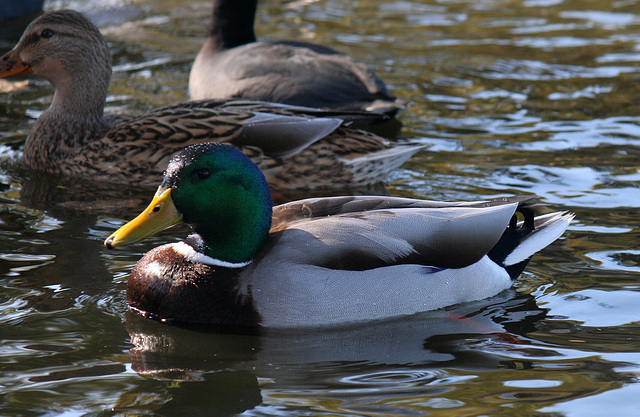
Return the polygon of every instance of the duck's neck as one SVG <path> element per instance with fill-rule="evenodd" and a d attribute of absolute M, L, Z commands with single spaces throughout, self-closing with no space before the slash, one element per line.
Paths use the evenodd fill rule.
<path fill-rule="evenodd" d="M 89 71 L 85 65 L 77 65 L 77 67 L 55 72 L 55 76 L 50 76 L 46 78 L 54 85 L 55 91 L 52 102 L 48 109 L 42 113 L 32 128 L 25 144 L 24 158 L 28 165 L 34 168 L 54 173 L 62 172 L 64 167 L 57 166 L 53 161 L 77 156 L 78 149 L 90 141 L 98 140 L 108 127 L 104 119 L 104 109 L 106 97 L 111 75 L 111 60 L 107 62 L 99 62 Z"/>
<path fill-rule="evenodd" d="M 111 71 L 98 77 L 93 77 L 88 74 L 77 74 L 72 78 L 61 80 L 55 84 L 55 93 L 51 104 L 47 111 L 48 117 L 67 118 L 82 119 L 90 121 L 97 120 L 102 120 L 108 87 L 110 81 Z"/>
<path fill-rule="evenodd" d="M 213 0 L 213 6 L 212 17 L 209 36 L 207 42 L 207 46 L 213 50 L 217 51 L 231 48 L 256 41 L 254 30 L 254 23 L 257 4 L 257 0 Z"/>
<path fill-rule="evenodd" d="M 218 262 L 220 266 L 240 267 L 250 263 L 266 242 L 270 225 L 262 221 L 248 221 L 244 220 L 230 212 L 225 218 L 220 220 L 216 228 L 208 229 L 199 227 L 197 233 L 190 236 L 187 242 L 197 251 Z"/>
<path fill-rule="evenodd" d="M 55 87 L 55 93 L 51 105 L 45 113 L 51 118 L 94 120 L 102 120 L 103 112 L 112 72 L 112 65 L 110 52 L 105 42 L 96 41 L 95 45 L 83 54 L 71 54 L 61 56 L 59 60 L 49 60 L 43 71 L 39 68 L 34 69 L 34 74 L 44 77 Z"/>

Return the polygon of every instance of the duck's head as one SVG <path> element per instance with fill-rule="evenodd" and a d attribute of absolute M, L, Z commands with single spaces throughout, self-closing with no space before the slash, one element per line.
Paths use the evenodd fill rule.
<path fill-rule="evenodd" d="M 33 74 L 44 78 L 51 82 L 57 89 L 82 90 L 89 88 L 99 88 L 106 93 L 111 75 L 111 55 L 105 40 L 96 26 L 80 13 L 70 10 L 60 10 L 45 13 L 32 21 L 26 29 L 17 45 L 0 59 L 0 78 L 24 74 Z"/>
<path fill-rule="evenodd" d="M 241 152 L 229 145 L 217 143 L 204 143 L 190 146 L 173 157 L 165 171 L 164 178 L 149 206 L 136 218 L 120 228 L 105 241 L 105 245 L 110 248 L 132 244 L 183 221 L 190 224 L 196 234 L 187 241 L 197 251 L 214 259 L 227 263 L 237 264 L 249 262 L 265 244 L 271 224 L 272 202 L 267 182 L 257 166 Z"/>

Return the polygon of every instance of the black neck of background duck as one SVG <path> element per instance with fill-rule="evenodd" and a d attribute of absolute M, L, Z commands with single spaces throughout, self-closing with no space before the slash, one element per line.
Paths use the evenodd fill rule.
<path fill-rule="evenodd" d="M 210 30 L 210 39 L 212 42 L 212 47 L 217 50 L 227 49 L 256 41 L 254 30 L 254 23 L 257 4 L 257 0 L 214 0 Z"/>

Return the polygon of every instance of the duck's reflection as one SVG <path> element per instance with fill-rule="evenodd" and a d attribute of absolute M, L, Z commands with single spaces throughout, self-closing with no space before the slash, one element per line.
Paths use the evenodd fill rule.
<path fill-rule="evenodd" d="M 150 320 L 134 312 L 126 314 L 127 327 L 133 346 L 130 351 L 132 369 L 142 375 L 172 381 L 172 399 L 206 390 L 199 402 L 204 401 L 208 407 L 221 407 L 229 410 L 250 409 L 260 404 L 265 383 L 270 389 L 331 390 L 336 396 L 342 390 L 347 393 L 354 386 L 365 387 L 389 386 L 408 383 L 407 379 L 424 378 L 440 379 L 450 368 L 476 370 L 494 369 L 505 366 L 504 359 L 474 347 L 473 340 L 492 339 L 508 343 L 521 343 L 519 335 L 507 330 L 530 331 L 535 323 L 546 315 L 537 307 L 533 298 L 508 291 L 490 299 L 395 320 L 341 328 L 292 330 L 262 330 L 258 332 L 223 332 L 181 328 Z M 519 316 L 518 311 L 527 312 L 520 316 L 517 325 L 509 316 Z M 186 382 L 189 387 L 183 394 L 176 394 Z M 194 381 L 202 382 L 202 387 L 194 390 Z"/>

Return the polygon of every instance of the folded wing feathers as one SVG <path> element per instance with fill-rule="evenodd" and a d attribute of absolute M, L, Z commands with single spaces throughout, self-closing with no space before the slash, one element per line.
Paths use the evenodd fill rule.
<path fill-rule="evenodd" d="M 350 169 L 353 174 L 353 181 L 357 183 L 359 182 L 364 183 L 369 181 L 378 179 L 382 173 L 394 170 L 402 165 L 416 153 L 428 147 L 428 145 L 399 145 L 395 147 L 384 149 L 379 151 L 361 155 L 353 158 L 342 158 L 343 162 L 350 167 Z"/>
<path fill-rule="evenodd" d="M 339 257 L 348 252 L 353 257 L 355 251 L 364 257 L 375 257 L 389 263 L 410 255 L 420 253 L 425 259 L 457 250 L 461 253 L 455 255 L 461 263 L 471 263 L 477 261 L 493 247 L 504 231 L 515 209 L 516 204 L 507 204 L 501 206 L 482 208 L 415 208 L 376 210 L 363 213 L 350 213 L 299 221 L 291 227 L 309 233 L 317 244 L 322 243 L 321 257 L 334 256 Z M 313 258 L 315 254 L 310 250 L 306 257 Z"/>
<path fill-rule="evenodd" d="M 330 134 L 342 124 L 342 120 L 333 118 L 314 118 L 299 116 L 292 116 L 262 113 L 256 113 L 254 117 L 244 122 L 241 134 L 232 141 L 236 146 L 247 145 L 259 146 L 268 155 L 274 157 L 284 157 L 298 152 Z"/>
<path fill-rule="evenodd" d="M 377 257 L 386 262 L 392 262 L 400 258 L 416 252 L 412 244 L 405 239 L 391 235 L 383 230 L 381 226 L 365 220 L 361 217 L 355 217 L 347 215 L 341 215 L 326 218 L 321 221 L 305 223 L 304 229 L 333 250 L 337 255 L 351 247 L 357 247 L 360 252 Z M 376 215 L 393 215 L 389 212 L 377 212 Z"/>

